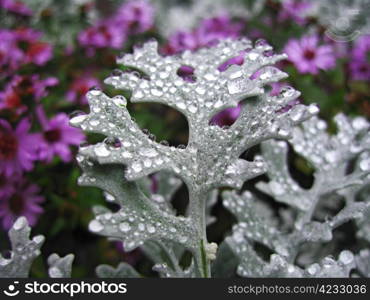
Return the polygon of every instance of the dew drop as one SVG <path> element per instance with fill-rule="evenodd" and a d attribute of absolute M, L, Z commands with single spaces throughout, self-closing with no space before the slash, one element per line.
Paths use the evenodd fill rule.
<path fill-rule="evenodd" d="M 75 126 L 79 125 L 87 119 L 88 115 L 84 114 L 79 114 L 81 115 L 78 115 L 70 119 L 70 124 Z"/>
<path fill-rule="evenodd" d="M 154 200 L 155 202 L 162 203 L 165 201 L 165 200 L 163 196 L 159 194 L 154 194 L 151 196 L 152 200 Z"/>
<path fill-rule="evenodd" d="M 105 195 L 105 199 L 109 202 L 113 202 L 115 201 L 115 197 L 111 194 L 106 192 L 103 194 Z"/>
<path fill-rule="evenodd" d="M 198 86 L 195 90 L 197 94 L 202 95 L 204 95 L 206 91 L 204 87 Z"/>
<path fill-rule="evenodd" d="M 198 109 L 197 108 L 195 105 L 190 105 L 188 108 L 188 110 L 192 113 L 196 113 Z"/>
<path fill-rule="evenodd" d="M 102 94 L 101 88 L 100 90 L 98 87 L 94 86 L 95 87 L 91 87 L 89 90 L 89 93 L 94 96 L 98 96 Z"/>
<path fill-rule="evenodd" d="M 91 126 L 95 126 L 94 127 L 99 125 L 100 123 L 101 122 L 97 119 L 91 119 L 89 122 Z"/>
<path fill-rule="evenodd" d="M 13 229 L 17 231 L 23 228 L 27 225 L 27 221 L 25 217 L 19 217 L 13 225 Z"/>
<path fill-rule="evenodd" d="M 152 234 L 153 232 L 154 234 L 156 230 L 154 226 L 150 225 L 147 225 L 147 231 Z"/>
<path fill-rule="evenodd" d="M 345 250 L 341 252 L 339 256 L 339 260 L 344 264 L 347 265 L 353 262 L 354 260 L 354 256 L 350 251 L 346 250 Z"/>
<path fill-rule="evenodd" d="M 101 144 L 97 145 L 94 149 L 94 153 L 98 156 L 101 157 L 105 157 L 109 156 L 111 152 L 107 149 L 105 144 Z"/>
<path fill-rule="evenodd" d="M 118 69 L 116 69 L 112 71 L 111 76 L 116 76 L 114 77 L 121 76 L 123 74 L 122 70 Z"/>
<path fill-rule="evenodd" d="M 169 146 L 169 142 L 165 140 L 161 140 L 163 141 L 160 141 L 160 144 L 164 146 Z"/>
<path fill-rule="evenodd" d="M 99 221 L 95 220 L 94 220 L 89 223 L 89 230 L 93 232 L 100 232 L 102 231 L 104 227 L 103 226 Z"/>
<path fill-rule="evenodd" d="M 134 162 L 132 165 L 132 169 L 137 173 L 141 171 L 142 171 L 142 166 L 140 162 Z"/>
<path fill-rule="evenodd" d="M 129 223 L 125 222 L 119 224 L 119 228 L 122 232 L 126 232 L 130 231 L 131 227 Z"/>
<path fill-rule="evenodd" d="M 104 141 L 105 144 L 109 146 L 116 147 L 114 148 L 119 148 L 121 145 L 121 143 L 119 139 L 115 137 L 107 137 Z"/>
<path fill-rule="evenodd" d="M 112 98 L 114 99 L 112 100 L 114 104 L 120 107 L 125 107 L 127 105 L 127 101 L 125 97 L 121 95 L 118 95 Z"/>
<path fill-rule="evenodd" d="M 50 277 L 53 278 L 62 278 L 63 276 L 63 274 L 59 268 L 55 267 L 51 267 L 49 270 L 49 272 L 48 272 Z"/>
<path fill-rule="evenodd" d="M 154 157 L 158 155 L 158 152 L 152 148 L 142 148 L 139 150 L 139 154 L 147 157 Z"/>
<path fill-rule="evenodd" d="M 151 89 L 151 92 L 153 96 L 159 97 L 163 95 L 163 92 L 161 90 L 157 89 Z"/>

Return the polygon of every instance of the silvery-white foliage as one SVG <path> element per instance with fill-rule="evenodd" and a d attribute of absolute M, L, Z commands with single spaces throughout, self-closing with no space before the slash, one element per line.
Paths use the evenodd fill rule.
<path fill-rule="evenodd" d="M 140 277 L 139 273 L 130 265 L 126 263 L 122 262 L 115 268 L 112 267 L 108 265 L 101 265 L 96 268 L 96 272 L 98 277 L 101 278 L 136 278 Z"/>
<path fill-rule="evenodd" d="M 44 237 L 40 235 L 36 236 L 31 240 L 30 237 L 30 227 L 28 226 L 27 219 L 22 217 L 17 219 L 17 220 L 9 231 L 9 237 L 11 244 L 11 249 L 12 247 L 10 258 L 3 258 L 0 254 L 0 277 L 19 277 L 21 278 L 28 277 L 30 267 L 33 261 L 40 253 L 40 249 L 44 241 Z"/>
<path fill-rule="evenodd" d="M 73 260 L 75 255 L 71 254 L 64 256 L 66 257 L 61 257 L 57 254 L 54 253 L 49 256 L 48 260 L 49 268 L 48 272 L 50 277 L 53 278 L 67 278 L 71 277 L 72 265 Z"/>
<path fill-rule="evenodd" d="M 370 148 L 369 123 L 363 118 L 359 117 L 350 119 L 339 113 L 335 118 L 338 133 L 332 136 L 326 132 L 327 126 L 325 122 L 315 117 L 302 123 L 293 130 L 293 137 L 289 142 L 295 151 L 307 160 L 315 169 L 313 186 L 309 189 L 304 189 L 291 177 L 287 163 L 288 144 L 284 141 L 267 141 L 262 144 L 262 155 L 267 165 L 268 182 L 260 182 L 256 185 L 258 189 L 274 198 L 275 201 L 283 203 L 289 206 L 293 213 L 282 216 L 283 221 L 287 221 L 291 228 L 279 229 L 281 223 L 269 206 L 265 205 L 254 195 L 248 191 L 239 196 L 235 191 L 223 193 L 223 203 L 237 218 L 239 222 L 233 229 L 233 234 L 227 240 L 231 247 L 240 258 L 238 272 L 241 276 L 318 277 L 348 276 L 351 269 L 355 267 L 355 260 L 352 253 L 345 250 L 339 256 L 338 261 L 327 258 L 310 265 L 303 269 L 294 264 L 298 255 L 302 255 L 305 249 L 311 253 L 311 248 L 307 247 L 307 243 L 327 243 L 333 239 L 332 232 L 335 228 L 352 219 L 356 220 L 360 230 L 358 236 L 368 234 L 368 217 L 370 210 L 370 203 L 367 199 L 363 201 L 355 201 L 356 194 L 369 183 L 370 161 L 367 152 Z M 314 214 L 319 202 L 329 202 L 329 204 L 338 204 L 342 196 L 345 200 L 345 207 L 332 217 L 322 216 L 323 222 L 313 220 Z M 264 261 L 254 249 L 255 242 L 264 245 L 274 253 L 270 258 L 269 262 Z M 357 260 L 366 256 L 362 253 Z M 354 169 L 349 173 L 350 167 Z"/>
<path fill-rule="evenodd" d="M 31 266 L 35 258 L 40 255 L 40 249 L 44 241 L 44 237 L 41 234 L 30 239 L 30 232 L 31 230 L 25 217 L 18 218 L 9 231 L 9 237 L 12 249 L 10 253 L 10 258 L 3 258 L 0 254 L 0 278 L 23 278 L 28 277 Z M 71 273 L 71 267 L 74 256 L 70 254 L 64 257 L 60 257 L 56 254 L 51 254 L 48 259 L 49 269 L 49 276 L 52 278 L 70 277 Z"/>
<path fill-rule="evenodd" d="M 153 5 L 156 7 L 157 15 L 157 21 L 160 32 L 165 36 L 168 36 L 175 32 L 194 28 L 202 19 L 225 15 L 225 13 L 233 17 L 239 17 L 245 19 L 258 14 L 264 6 L 265 0 L 253 1 L 246 1 L 236 0 L 232 1 L 222 0 L 192 0 L 185 3 L 181 1 L 171 0 L 152 0 Z"/>
<path fill-rule="evenodd" d="M 355 258 L 357 269 L 360 274 L 361 275 L 365 277 L 370 277 L 370 250 L 368 249 L 364 249 L 359 252 L 359 253 Z"/>
<path fill-rule="evenodd" d="M 168 260 L 160 263 L 156 261 L 155 269 L 163 276 L 210 276 L 210 263 L 215 257 L 217 245 L 207 241 L 205 227 L 211 221 L 206 213 L 215 201 L 215 189 L 220 187 L 241 188 L 244 182 L 265 172 L 266 166 L 262 158 L 257 156 L 254 161 L 240 160 L 240 155 L 250 147 L 272 138 L 289 139 L 294 126 L 316 114 L 319 109 L 314 105 L 297 105 L 292 110 L 286 111 L 287 104 L 298 97 L 300 93 L 291 88 L 286 88 L 278 96 L 271 96 L 265 86 L 288 76 L 271 65 L 287 56 L 270 53 L 272 48 L 260 39 L 254 44 L 245 38 L 237 41 L 225 40 L 211 48 L 205 48 L 195 52 L 186 51 L 179 56 L 162 57 L 158 52 L 157 41 L 151 41 L 118 59 L 118 63 L 138 71 L 124 72 L 114 72 L 105 82 L 119 89 L 131 91 L 130 102 L 154 102 L 164 104 L 184 114 L 189 124 L 189 141 L 186 147 L 173 147 L 155 141 L 150 134 L 143 132 L 131 117 L 126 107 L 127 101 L 123 96 L 110 97 L 100 90 L 94 89 L 87 94 L 91 113 L 72 118 L 70 124 L 87 132 L 99 133 L 108 137 L 101 143 L 80 147 L 77 159 L 84 173 L 79 179 L 80 185 L 95 186 L 103 189 L 108 197 L 120 205 L 121 209 L 115 213 L 101 207 L 94 208 L 96 216 L 89 226 L 91 231 L 124 242 L 125 249 L 129 251 L 150 241 L 157 244 L 153 249 L 162 248 Z M 185 216 L 177 216 L 165 195 L 151 194 L 143 180 L 146 176 L 159 171 L 166 171 L 183 180 L 189 190 L 189 205 Z M 228 129 L 210 125 L 211 118 L 224 109 L 237 106 L 245 98 L 239 119 Z M 187 270 L 182 270 L 178 263 L 178 253 L 176 249 L 179 245 L 193 254 L 194 260 Z M 219 71 L 219 66 L 244 52 L 244 62 L 241 66 L 232 65 L 224 72 Z M 178 75 L 178 69 L 184 65 L 194 68 L 194 82 L 187 81 Z"/>

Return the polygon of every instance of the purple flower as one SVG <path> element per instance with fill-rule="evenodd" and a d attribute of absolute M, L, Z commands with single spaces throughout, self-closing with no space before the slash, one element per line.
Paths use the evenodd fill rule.
<path fill-rule="evenodd" d="M 350 68 L 351 78 L 354 80 L 365 80 L 369 81 L 370 79 L 370 65 L 367 61 L 359 60 L 354 60 L 350 62 Z"/>
<path fill-rule="evenodd" d="M 220 127 L 225 126 L 229 126 L 233 124 L 239 116 L 241 111 L 241 106 L 240 103 L 237 107 L 233 108 L 228 108 L 222 111 L 214 116 L 211 121 L 211 124 L 214 124 L 220 126 Z"/>
<path fill-rule="evenodd" d="M 5 87 L 4 91 L 0 92 L 0 109 L 9 109 L 14 110 L 18 115 L 26 110 L 26 106 L 21 102 L 26 98 L 32 98 L 32 100 L 38 100 L 46 96 L 48 87 L 55 86 L 58 82 L 57 78 L 51 77 L 44 79 L 40 79 L 38 75 L 25 76 L 15 75 L 9 83 Z"/>
<path fill-rule="evenodd" d="M 146 1 L 140 0 L 142 1 L 130 1 L 122 5 L 115 14 L 105 19 L 101 20 L 95 25 L 82 31 L 78 36 L 78 40 L 81 45 L 88 48 L 92 54 L 95 48 L 109 48 L 120 49 L 127 38 L 127 34 L 134 34 L 143 32 L 152 27 L 154 20 L 154 12 L 152 6 Z"/>
<path fill-rule="evenodd" d="M 0 199 L 0 217 L 2 220 L 2 225 L 5 230 L 10 229 L 15 220 L 19 217 L 22 216 L 26 217 L 30 226 L 35 225 L 39 216 L 43 211 L 42 207 L 39 205 L 44 201 L 44 197 L 38 195 L 40 190 L 38 186 L 34 184 L 31 184 L 23 178 L 18 180 L 10 187 L 11 193 Z"/>
<path fill-rule="evenodd" d="M 32 63 L 41 66 L 51 59 L 53 49 L 51 45 L 40 40 L 42 33 L 29 28 L 22 28 L 15 30 L 0 30 L 0 71 L 6 74 L 13 72 L 21 67 L 22 65 Z"/>
<path fill-rule="evenodd" d="M 282 6 L 278 16 L 278 21 L 283 21 L 292 20 L 300 25 L 304 25 L 306 22 L 306 15 L 312 4 L 311 3 L 307 1 L 297 0 L 284 0 L 286 1 L 282 1 Z"/>
<path fill-rule="evenodd" d="M 42 34 L 41 32 L 34 30 L 30 28 L 22 28 L 15 31 L 16 33 L 18 43 L 20 43 L 19 47 L 23 46 L 24 52 L 24 63 L 33 63 L 37 65 L 43 65 L 47 62 L 52 58 L 53 50 L 52 46 L 45 42 L 40 41 Z"/>
<path fill-rule="evenodd" d="M 118 26 L 111 20 L 102 20 L 95 25 L 81 32 L 78 36 L 78 40 L 81 45 L 85 47 L 92 48 L 109 48 L 120 49 L 125 41 L 126 39 L 126 33 L 122 27 Z"/>
<path fill-rule="evenodd" d="M 14 176 L 10 178 L 8 178 L 0 174 L 0 199 L 2 199 L 9 196 L 10 195 L 14 192 L 14 189 L 12 183 L 13 182 L 18 179 L 14 179 L 18 176 Z"/>
<path fill-rule="evenodd" d="M 317 35 L 312 35 L 310 36 L 304 36 L 299 40 L 295 39 L 291 39 L 287 44 L 284 51 L 288 56 L 288 60 L 294 64 L 297 69 L 300 73 L 307 73 L 316 74 L 320 71 L 318 69 L 327 70 L 335 67 L 335 56 L 333 52 L 333 47 L 329 45 L 318 45 L 319 41 Z"/>
<path fill-rule="evenodd" d="M 181 52 L 185 50 L 195 50 L 199 47 L 198 42 L 196 37 L 193 33 L 180 31 L 175 33 L 169 38 L 168 43 L 165 47 L 163 51 L 167 54 L 173 54 Z"/>
<path fill-rule="evenodd" d="M 37 143 L 35 143 L 35 134 L 30 134 L 29 131 L 31 125 L 28 119 L 21 120 L 14 131 L 10 124 L 5 120 L 0 119 L 0 173 L 7 177 L 20 174 L 24 171 L 30 171 L 33 167 L 33 163 L 37 158 Z"/>
<path fill-rule="evenodd" d="M 147 1 L 143 0 L 138 0 L 134 1 L 130 1 L 121 5 L 115 17 L 115 23 L 125 27 L 129 33 L 135 34 L 144 32 L 148 30 L 153 26 L 154 22 L 154 10 L 152 6 Z"/>
<path fill-rule="evenodd" d="M 0 92 L 0 110 L 6 109 L 9 110 L 13 111 L 16 115 L 19 115 L 25 112 L 27 109 L 26 105 L 23 104 L 21 100 L 21 96 L 17 93 L 15 89 L 13 89 L 11 85 L 8 84 L 5 88 L 4 91 Z"/>
<path fill-rule="evenodd" d="M 228 60 L 222 64 L 218 67 L 218 70 L 222 72 L 224 71 L 232 65 L 242 65 L 244 62 L 244 53 L 241 54 L 241 55 L 234 57 Z"/>
<path fill-rule="evenodd" d="M 20 15 L 26 16 L 30 16 L 33 14 L 32 10 L 28 7 L 22 2 L 18 0 L 0 0 L 0 7 L 8 11 L 9 12 L 14 13 Z"/>
<path fill-rule="evenodd" d="M 17 69 L 22 64 L 24 57 L 24 52 L 18 48 L 16 35 L 13 31 L 9 30 L 0 30 L 0 72 L 7 74 Z"/>
<path fill-rule="evenodd" d="M 87 104 L 86 94 L 89 90 L 91 88 L 95 86 L 96 87 L 100 87 L 100 82 L 95 78 L 89 74 L 85 74 L 85 75 L 79 77 L 75 79 L 74 80 L 70 86 L 68 92 L 66 93 L 66 97 L 69 102 L 72 102 L 80 105 Z"/>
<path fill-rule="evenodd" d="M 370 57 L 369 59 L 370 53 L 370 35 L 365 35 L 358 38 L 354 44 L 350 60 L 350 70 L 352 79 L 357 80 L 370 80 Z"/>
<path fill-rule="evenodd" d="M 194 73 L 195 69 L 193 67 L 185 65 L 184 65 L 180 67 L 177 72 L 177 75 L 184 79 L 185 81 L 190 82 L 195 82 L 196 80 Z"/>
<path fill-rule="evenodd" d="M 240 22 L 233 22 L 229 16 L 225 14 L 220 16 L 207 19 L 203 20 L 198 28 L 195 32 L 198 40 L 198 44 L 201 46 L 205 46 L 213 44 L 213 43 L 226 38 L 235 38 L 239 37 L 244 26 L 244 24 Z"/>
<path fill-rule="evenodd" d="M 226 15 L 223 15 L 203 20 L 199 26 L 191 32 L 177 32 L 170 37 L 167 44 L 162 51 L 166 54 L 173 54 L 181 52 L 185 50 L 195 50 L 201 47 L 209 46 L 225 38 L 235 38 L 239 37 L 244 26 L 243 22 L 238 22 L 232 21 L 230 17 Z"/>
<path fill-rule="evenodd" d="M 71 145 L 78 145 L 86 138 L 79 129 L 71 127 L 69 124 L 69 117 L 64 113 L 60 113 L 49 120 L 46 118 L 45 113 L 42 107 L 38 105 L 37 110 L 37 116 L 44 132 L 38 135 L 39 139 L 39 159 L 50 162 L 55 155 L 59 156 L 64 162 L 69 162 L 72 158 L 72 154 L 70 148 Z"/>
<path fill-rule="evenodd" d="M 60 81 L 58 79 L 54 77 L 50 77 L 43 79 L 39 79 L 39 75 L 34 75 L 30 78 L 33 82 L 33 94 L 36 100 L 38 100 L 42 98 L 47 96 L 48 94 L 47 88 L 50 87 L 57 85 Z"/>

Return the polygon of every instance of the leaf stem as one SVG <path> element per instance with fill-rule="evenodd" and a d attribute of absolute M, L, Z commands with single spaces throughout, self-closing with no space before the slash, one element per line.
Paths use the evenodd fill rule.
<path fill-rule="evenodd" d="M 200 277 L 209 278 L 211 275 L 210 266 L 210 262 L 206 255 L 205 246 L 208 242 L 207 241 L 207 237 L 206 228 L 207 224 L 206 219 L 206 198 L 207 192 L 200 188 L 198 189 L 189 191 L 189 212 L 190 216 L 194 221 L 197 227 L 198 231 L 199 240 L 198 247 L 194 256 L 195 262 L 198 268 L 198 272 Z"/>

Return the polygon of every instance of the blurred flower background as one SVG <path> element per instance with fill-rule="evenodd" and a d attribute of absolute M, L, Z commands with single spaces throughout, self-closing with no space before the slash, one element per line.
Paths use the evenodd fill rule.
<path fill-rule="evenodd" d="M 68 125 L 68 114 L 77 114 L 88 109 L 85 94 L 90 88 L 102 88 L 112 96 L 118 93 L 104 85 L 103 80 L 112 72 L 124 72 L 126 67 L 116 65 L 115 59 L 122 52 L 129 52 L 151 38 L 159 39 L 162 55 L 175 55 L 186 50 L 192 51 L 215 44 L 221 39 L 246 37 L 264 43 L 266 39 L 277 52 L 286 52 L 289 58 L 278 66 L 291 76 L 284 82 L 273 85 L 271 93 L 277 93 L 285 86 L 292 86 L 303 93 L 299 100 L 307 104 L 314 102 L 320 104 L 321 117 L 329 121 L 339 110 L 351 115 L 370 116 L 370 29 L 362 22 L 356 29 L 357 35 L 343 35 L 343 30 L 333 38 L 333 26 L 323 14 L 318 0 L 261 0 L 257 1 L 239 0 L 157 1 L 135 0 L 0 0 L 0 250 L 9 248 L 6 232 L 18 216 L 25 215 L 35 232 L 47 236 L 43 251 L 45 257 L 55 251 L 62 255 L 73 252 L 76 256 L 73 275 L 77 277 L 93 277 L 95 266 L 102 263 L 115 265 L 122 260 L 134 264 L 144 274 L 150 274 L 151 263 L 137 250 L 125 254 L 124 246 L 89 233 L 87 226 L 92 217 L 91 209 L 94 204 L 109 205 L 100 190 L 76 186 L 79 171 L 73 159 L 77 146 L 83 143 L 101 140 L 101 136 L 94 135 L 88 136 Z M 149 104 L 128 104 L 132 114 L 142 129 L 147 128 L 160 140 L 165 140 L 173 145 L 186 144 L 188 132 L 186 120 L 181 114 L 165 106 Z M 210 241 L 220 241 L 230 228 L 234 219 L 218 203 L 211 213 L 219 218 L 209 229 Z M 292 154 L 292 172 L 304 183 L 310 181 L 310 168 L 303 159 Z M 223 111 L 211 120 L 221 127 L 231 125 L 239 115 L 240 107 Z M 31 276 L 43 278 L 46 274 L 45 261 L 39 257 L 33 266 Z M 184 186 L 175 196 L 174 205 L 180 209 L 186 204 L 187 192 Z M 243 63 L 243 52 L 219 68 L 223 72 L 229 65 Z M 185 66 L 179 73 L 185 80 L 193 81 L 193 69 Z M 336 1 L 331 1 L 333 13 Z M 153 176 L 153 190 L 156 183 Z"/>

